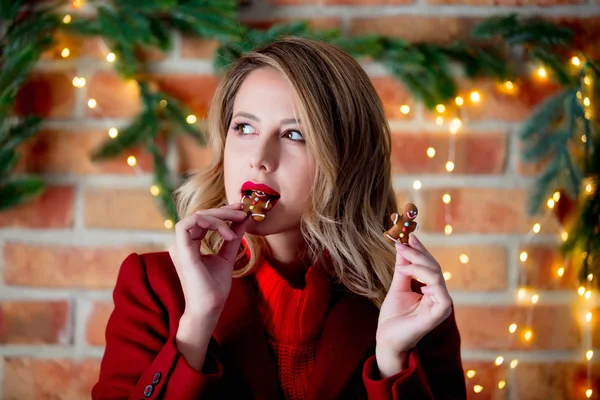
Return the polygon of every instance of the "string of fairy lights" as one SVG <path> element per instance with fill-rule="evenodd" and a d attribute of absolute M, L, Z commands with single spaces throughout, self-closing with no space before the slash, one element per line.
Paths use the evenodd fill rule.
<path fill-rule="evenodd" d="M 524 323 L 520 325 L 516 322 L 511 322 L 507 328 L 509 336 L 509 348 L 519 336 L 525 343 L 530 344 L 534 342 L 535 333 L 533 327 L 533 312 L 540 299 L 540 294 L 532 287 L 528 286 L 525 265 L 530 258 L 526 250 L 522 250 L 519 254 L 520 267 L 518 273 L 518 287 L 516 293 L 516 302 L 520 305 L 528 305 Z M 484 101 L 480 91 L 474 90 L 455 98 L 452 105 L 437 104 L 435 121 L 438 126 L 448 125 L 449 134 L 449 148 L 445 168 L 448 173 L 452 173 L 455 167 L 456 147 L 456 136 L 463 125 L 464 117 L 463 109 L 466 104 L 477 105 Z M 587 376 L 584 395 L 589 398 L 593 397 L 591 366 L 594 353 L 592 349 L 592 282 L 595 277 L 591 273 L 587 276 L 586 285 L 580 285 L 576 282 L 578 296 L 585 300 L 580 313 L 583 329 Z M 535 222 L 522 242 L 522 248 L 525 248 L 535 235 L 539 234 L 543 225 L 555 226 L 563 242 L 568 239 L 568 234 L 553 211 L 561 196 L 557 190 L 546 202 L 547 208 L 540 222 Z M 585 118 L 592 119 L 591 99 L 592 95 L 592 76 L 587 74 L 582 74 L 582 86 L 585 92 L 578 92 L 577 97 L 584 108 Z M 451 197 L 450 193 L 444 193 L 441 198 L 445 212 L 444 234 L 449 236 L 453 233 L 452 218 L 450 210 Z M 513 95 L 519 91 L 518 84 L 509 80 L 498 84 L 496 89 L 501 93 Z M 566 256 L 563 264 L 556 269 L 555 279 L 562 279 L 570 262 L 570 256 Z M 548 71 L 541 65 L 534 72 L 537 79 L 544 80 L 548 79 Z M 595 189 L 593 181 L 585 181 L 582 189 L 584 193 L 591 194 Z M 581 68 L 584 63 L 580 57 L 572 56 L 571 63 L 574 68 Z M 432 159 L 439 154 L 433 146 L 426 149 L 427 156 Z M 481 384 L 475 383 L 470 386 L 475 393 L 482 393 L 484 388 Z M 497 390 L 507 390 L 507 384 L 505 379 L 497 381 Z M 499 368 L 505 361 L 505 357 L 501 354 L 496 357 L 494 364 Z M 469 261 L 469 254 L 463 253 L 458 256 L 461 263 L 466 265 Z M 474 369 L 468 369 L 466 373 L 467 378 L 474 381 L 477 373 Z M 413 189 L 418 191 L 424 186 L 420 180 L 414 180 Z M 511 371 L 518 366 L 519 360 L 515 358 L 508 363 Z M 443 273 L 445 280 L 449 280 L 453 277 L 448 270 Z M 584 133 L 580 140 L 585 143 L 587 139 Z M 408 106 L 402 106 L 401 111 L 406 111 Z"/>
<path fill-rule="evenodd" d="M 449 144 L 445 170 L 449 173 L 454 172 L 456 159 L 456 141 L 465 119 L 464 107 L 468 105 L 477 106 L 485 100 L 477 89 L 454 98 L 451 104 L 438 104 L 435 108 L 435 123 L 439 126 L 447 125 L 449 133 Z M 535 334 L 532 324 L 534 310 L 540 299 L 540 294 L 528 285 L 525 265 L 529 259 L 529 254 L 524 250 L 519 253 L 520 264 L 516 297 L 517 305 L 529 304 L 525 321 L 521 326 L 516 322 L 511 322 L 507 328 L 511 347 L 520 335 L 524 342 L 530 344 L 534 342 Z M 585 396 L 590 399 L 594 393 L 591 384 L 591 365 L 593 354 L 591 338 L 593 316 L 591 308 L 593 274 L 589 274 L 585 285 L 579 285 L 577 289 L 578 296 L 584 300 L 581 322 L 586 326 L 584 345 L 586 350 L 584 355 L 587 367 L 587 375 Z M 567 241 L 568 235 L 552 211 L 560 199 L 560 192 L 556 191 L 547 201 L 547 209 L 541 221 L 533 224 L 523 241 L 523 248 L 536 235 L 541 231 L 542 224 L 546 225 L 549 217 L 558 230 L 562 241 Z M 586 92 L 578 92 L 577 97 L 585 108 L 585 118 L 590 119 L 592 115 L 591 99 L 592 78 L 588 75 L 582 75 L 583 88 L 588 88 Z M 444 193 L 441 199 L 445 212 L 444 234 L 449 236 L 453 234 L 451 208 L 452 196 L 448 193 Z M 516 95 L 519 89 L 516 82 L 506 81 L 498 84 L 496 89 L 503 94 Z M 107 128 L 107 134 L 112 140 L 118 136 L 118 128 L 107 118 L 103 117 Z M 126 162 L 138 175 L 143 173 L 134 155 L 129 155 Z M 571 260 L 566 256 L 564 264 L 556 269 L 555 279 L 562 279 Z M 96 99 L 88 97 L 87 106 L 100 116 L 102 111 Z M 73 76 L 72 83 L 75 88 L 82 88 L 86 86 L 86 78 L 82 76 Z M 541 65 L 534 71 L 537 78 L 543 80 L 548 79 L 548 71 Z M 116 55 L 105 48 L 105 61 L 113 64 L 116 60 Z M 585 193 L 592 193 L 595 188 L 594 182 L 586 181 L 583 188 Z M 65 59 L 71 57 L 72 49 L 63 46 L 59 54 Z M 426 148 L 426 156 L 431 159 L 439 155 L 435 147 Z M 573 67 L 581 67 L 583 63 L 582 58 L 575 56 L 571 60 Z M 466 264 L 470 262 L 469 254 L 463 253 L 459 255 L 459 263 Z M 475 383 L 470 386 L 475 393 L 481 393 L 485 389 L 481 384 Z M 502 366 L 506 358 L 499 353 L 494 362 L 495 366 Z M 468 379 L 474 381 L 477 374 L 476 370 L 470 369 L 465 372 Z M 406 116 L 411 112 L 410 105 L 400 105 L 400 112 Z M 497 382 L 497 390 L 507 389 L 507 381 L 503 379 Z M 83 0 L 71 0 L 71 7 L 76 9 L 83 5 Z M 159 196 L 160 187 L 152 185 L 149 190 L 153 196 Z M 191 113 L 185 120 L 190 124 L 197 123 L 197 117 Z M 419 180 L 414 180 L 413 190 L 420 190 L 424 184 Z M 174 221 L 165 218 L 164 227 L 170 230 L 174 225 Z M 510 359 L 509 365 L 510 369 L 515 369 L 519 363 L 519 359 Z M 72 16 L 66 13 L 61 21 L 68 25 L 72 20 Z M 449 280 L 453 277 L 449 271 L 444 271 L 444 279 Z M 586 142 L 586 136 L 582 134 L 581 141 Z M 161 100 L 161 105 L 166 106 L 166 100 Z"/>

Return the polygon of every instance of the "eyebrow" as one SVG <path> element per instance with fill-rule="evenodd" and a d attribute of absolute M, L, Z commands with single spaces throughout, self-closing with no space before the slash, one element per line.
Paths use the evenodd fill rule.
<path fill-rule="evenodd" d="M 256 116 L 252 114 L 246 112 L 240 111 L 234 115 L 234 117 L 241 116 L 260 122 L 260 119 Z M 284 119 L 280 121 L 280 124 L 282 125 L 297 124 L 295 123 L 300 124 L 300 120 L 294 119 L 296 118 L 293 118 L 289 119 Z"/>

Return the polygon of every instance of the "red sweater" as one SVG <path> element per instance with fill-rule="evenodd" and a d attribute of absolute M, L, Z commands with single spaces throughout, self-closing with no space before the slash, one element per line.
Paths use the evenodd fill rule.
<path fill-rule="evenodd" d="M 329 304 L 331 289 L 331 281 L 329 276 L 318 263 L 309 267 L 305 275 L 305 285 L 301 288 L 295 288 L 272 267 L 267 261 L 263 260 L 257 267 L 255 275 L 258 286 L 259 311 L 268 335 L 268 342 L 276 360 L 278 377 L 286 399 L 291 400 L 297 400 L 304 399 L 310 376 L 316 356 L 318 342 L 325 318 L 329 309 Z"/>

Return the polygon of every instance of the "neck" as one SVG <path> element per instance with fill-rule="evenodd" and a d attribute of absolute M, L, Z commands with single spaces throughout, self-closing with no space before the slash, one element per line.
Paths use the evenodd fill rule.
<path fill-rule="evenodd" d="M 288 232 L 266 236 L 265 239 L 268 244 L 268 248 L 265 252 L 264 256 L 271 266 L 285 279 L 294 287 L 302 287 L 304 284 L 304 279 L 307 269 L 311 266 L 313 261 L 308 258 L 307 251 L 307 245 L 299 230 L 296 232 Z"/>

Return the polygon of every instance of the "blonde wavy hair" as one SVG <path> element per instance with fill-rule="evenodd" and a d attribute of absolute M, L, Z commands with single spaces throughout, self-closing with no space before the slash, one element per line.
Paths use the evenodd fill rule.
<path fill-rule="evenodd" d="M 319 40 L 290 36 L 245 53 L 230 66 L 220 81 L 210 105 L 208 116 L 208 142 L 213 152 L 212 163 L 206 168 L 194 171 L 176 190 L 174 196 L 178 214 L 183 218 L 199 210 L 227 206 L 224 182 L 223 162 L 226 137 L 231 121 L 235 96 L 247 75 L 255 69 L 266 67 L 276 71 L 293 87 L 299 119 L 303 122 L 303 133 L 309 153 L 315 162 L 316 172 L 309 197 L 309 208 L 301 221 L 301 231 L 306 241 L 310 259 L 314 262 L 325 261 L 325 251 L 328 255 L 327 269 L 336 282 L 380 307 L 390 286 L 394 270 L 395 250 L 383 237 L 383 232 L 391 226 L 390 214 L 397 211 L 396 197 L 391 180 L 391 136 L 381 101 L 368 76 L 356 60 L 341 49 Z M 265 238 L 246 233 L 245 238 L 252 257 L 233 271 L 235 279 L 249 274 L 267 249 Z M 218 233 L 210 231 L 203 241 L 201 250 L 204 254 L 217 253 L 224 240 Z M 237 260 L 247 259 L 241 250 Z"/>

